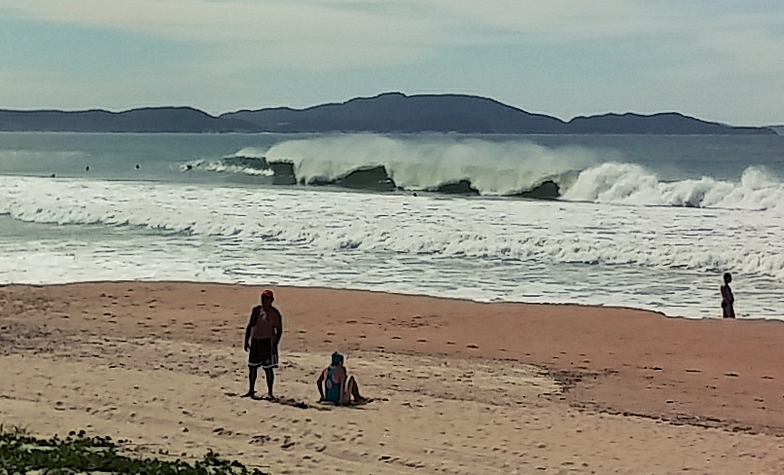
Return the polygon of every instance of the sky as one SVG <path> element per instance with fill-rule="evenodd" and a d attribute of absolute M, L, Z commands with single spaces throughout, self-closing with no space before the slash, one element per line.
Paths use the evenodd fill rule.
<path fill-rule="evenodd" d="M 780 0 L 139 0 L 0 0 L 0 109 L 122 110 L 149 106 L 191 106 L 215 115 L 230 111 L 282 106 L 298 108 L 397 91 L 409 94 L 462 93 L 488 97 L 524 110 L 569 119 L 576 116 L 618 112 L 653 113 L 671 111 L 734 125 L 784 124 L 784 3 Z"/>

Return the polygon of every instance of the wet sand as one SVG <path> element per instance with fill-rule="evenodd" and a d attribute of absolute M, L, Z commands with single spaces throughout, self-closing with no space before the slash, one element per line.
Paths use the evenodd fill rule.
<path fill-rule="evenodd" d="M 200 458 L 208 449 L 274 473 L 656 473 L 784 473 L 784 323 L 772 321 L 686 320 L 636 310 L 560 305 L 491 304 L 380 293 L 301 288 L 273 288 L 285 328 L 276 383 L 277 401 L 240 399 L 247 387 L 242 337 L 250 309 L 257 302 L 261 287 L 210 284 L 125 282 L 36 287 L 0 286 L 0 424 L 22 426 L 42 436 L 84 429 L 89 433 L 129 440 L 128 450 Z M 355 409 L 319 405 L 315 379 L 335 349 L 346 354 L 346 365 L 373 402 Z"/>

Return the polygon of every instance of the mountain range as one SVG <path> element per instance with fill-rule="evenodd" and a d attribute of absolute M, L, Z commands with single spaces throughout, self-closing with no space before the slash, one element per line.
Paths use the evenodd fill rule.
<path fill-rule="evenodd" d="M 480 134 L 637 134 L 660 135 L 746 135 L 777 134 L 773 127 L 739 127 L 702 120 L 672 112 L 645 115 L 632 113 L 575 117 L 567 122 L 552 116 L 531 113 L 488 98 L 460 94 L 410 95 L 394 92 L 363 98 L 355 98 L 345 102 L 324 104 L 302 109 L 284 107 L 237 111 L 214 116 L 190 107 L 172 107 L 140 108 L 119 112 L 100 110 L 74 111 L 42 110 L 0 110 L 0 131 L 105 132 L 128 133 L 251 133 L 264 132 L 287 133 L 357 132 L 374 133 L 397 133 L 446 132 Z"/>

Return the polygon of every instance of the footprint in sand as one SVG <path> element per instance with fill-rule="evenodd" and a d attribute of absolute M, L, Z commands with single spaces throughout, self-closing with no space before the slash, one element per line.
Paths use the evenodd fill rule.
<path fill-rule="evenodd" d="M 253 445 L 259 445 L 263 446 L 267 442 L 271 441 L 271 437 L 267 435 L 257 435 L 252 437 L 250 442 L 249 443 Z"/>

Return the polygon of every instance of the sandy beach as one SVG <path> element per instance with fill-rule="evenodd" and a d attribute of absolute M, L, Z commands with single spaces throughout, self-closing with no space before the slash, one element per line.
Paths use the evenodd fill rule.
<path fill-rule="evenodd" d="M 120 282 L 42 286 L 0 286 L 0 425 L 23 427 L 39 435 L 65 434 L 74 430 L 126 440 L 129 451 L 199 459 L 209 449 L 272 473 L 337 473 L 360 474 L 436 473 L 651 474 L 784 474 L 784 323 L 776 321 L 687 320 L 638 310 L 560 305 L 493 304 L 381 293 L 304 288 L 272 287 L 285 327 L 276 382 L 277 401 L 241 399 L 248 386 L 242 337 L 251 307 L 257 303 L 261 287 L 217 284 Z M 346 365 L 372 403 L 352 409 L 319 405 L 315 380 L 335 349 L 346 355 Z"/>

